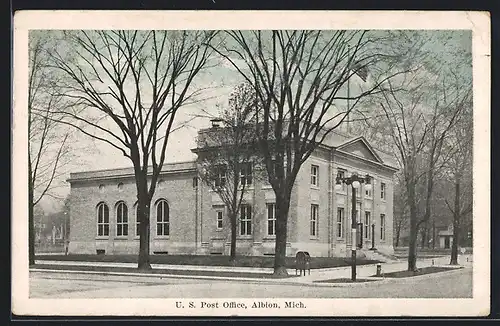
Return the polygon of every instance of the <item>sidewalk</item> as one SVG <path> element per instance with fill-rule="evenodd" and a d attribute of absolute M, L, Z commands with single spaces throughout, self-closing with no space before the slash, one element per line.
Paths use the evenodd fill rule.
<path fill-rule="evenodd" d="M 80 273 L 85 274 L 103 274 L 129 276 L 154 277 L 163 278 L 177 278 L 251 282 L 293 285 L 300 285 L 328 287 L 335 286 L 360 286 L 374 282 L 354 283 L 314 283 L 318 281 L 334 279 L 347 278 L 351 278 L 351 266 L 333 268 L 317 269 L 313 269 L 304 276 L 300 276 L 280 279 L 276 278 L 256 278 L 221 276 L 210 276 L 182 274 L 169 274 L 168 270 L 202 271 L 213 272 L 229 272 L 264 273 L 271 274 L 273 270 L 270 268 L 261 268 L 239 267 L 215 266 L 206 267 L 204 266 L 180 265 L 152 264 L 153 269 L 167 270 L 163 273 L 115 272 L 103 271 L 83 271 L 52 269 L 45 269 L 33 268 L 29 271 L 36 272 Z M 62 261 L 53 261 L 37 260 L 36 264 L 52 265 L 57 266 L 75 266 L 120 267 L 133 268 L 137 266 L 135 263 L 117 263 Z M 395 279 L 383 278 L 383 274 L 393 272 L 406 270 L 407 266 L 407 261 L 400 261 L 389 263 L 381 263 L 382 271 L 382 278 L 372 278 L 379 280 L 396 281 Z M 417 261 L 417 267 L 422 268 L 430 266 L 444 266 L 451 267 L 449 264 L 450 256 L 443 256 L 443 257 L 423 259 Z M 371 264 L 367 265 L 359 265 L 356 269 L 358 279 L 366 279 L 376 274 L 376 268 L 377 264 Z M 459 255 L 459 266 L 471 268 L 472 264 L 472 259 L 470 255 Z M 288 269 L 289 275 L 295 275 L 295 269 Z M 430 277 L 436 274 L 427 274 L 422 276 Z"/>
<path fill-rule="evenodd" d="M 306 283 L 313 283 L 317 281 L 323 280 L 345 278 L 351 278 L 351 266 L 332 269 L 325 269 L 311 270 L 311 275 L 304 276 L 296 279 L 290 279 L 291 282 Z M 434 266 L 453 267 L 449 265 L 450 256 L 442 256 L 444 257 L 428 258 L 420 260 L 417 260 L 417 268 L 422 268 L 434 265 Z M 382 278 L 384 273 L 388 273 L 406 270 L 408 265 L 407 261 L 396 261 L 398 262 L 386 263 L 381 263 L 382 271 Z M 357 266 L 356 271 L 356 275 L 358 279 L 368 278 L 376 274 L 376 268 L 377 264 L 372 264 L 368 265 Z M 469 267 L 473 265 L 471 259 L 467 263 L 467 256 L 459 256 L 459 262 L 460 266 L 465 266 Z M 355 285 L 351 283 L 350 285 Z"/>

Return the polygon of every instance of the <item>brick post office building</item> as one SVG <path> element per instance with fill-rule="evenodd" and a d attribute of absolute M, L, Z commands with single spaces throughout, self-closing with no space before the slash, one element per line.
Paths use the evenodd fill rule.
<path fill-rule="evenodd" d="M 362 186 L 358 188 L 356 212 L 363 250 L 369 251 L 373 243 L 378 251 L 389 254 L 393 252 L 393 175 L 398 170 L 391 156 L 376 150 L 362 137 L 349 138 L 333 132 L 302 166 L 292 192 L 289 214 L 287 241 L 287 255 L 294 255 L 298 251 L 307 251 L 313 256 L 350 256 L 351 242 L 351 187 L 346 185 L 339 190 L 335 190 L 335 179 L 338 173 L 345 175 L 353 173 L 371 175 L 373 188 L 369 191 Z M 151 254 L 217 254 L 228 255 L 230 248 L 230 225 L 222 200 L 208 185 L 200 181 L 195 161 L 164 164 L 150 211 Z M 70 173 L 70 215 L 71 230 L 69 248 L 69 253 L 78 254 L 138 254 L 139 247 L 138 226 L 136 218 L 136 188 L 132 168 Z M 248 182 L 238 223 L 237 255 L 273 255 L 275 243 L 275 194 L 265 178 L 251 177 L 263 171 L 250 165 L 244 176 Z"/>

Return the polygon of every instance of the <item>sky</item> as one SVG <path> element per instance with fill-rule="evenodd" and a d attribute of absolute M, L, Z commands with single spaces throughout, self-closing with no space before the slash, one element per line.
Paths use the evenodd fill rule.
<path fill-rule="evenodd" d="M 199 87 L 210 87 L 200 97 L 205 99 L 200 102 L 182 107 L 177 114 L 176 121 L 184 121 L 189 119 L 194 115 L 206 112 L 217 116 L 218 106 L 226 106 L 229 95 L 235 86 L 243 81 L 230 63 L 219 58 L 218 64 L 214 67 L 200 75 L 196 82 Z M 77 143 L 72 153 L 74 158 L 70 164 L 65 167 L 65 172 L 60 179 L 61 185 L 55 191 L 57 196 L 63 198 L 69 194 L 69 183 L 63 181 L 69 177 L 69 173 L 74 172 L 118 168 L 132 166 L 131 161 L 110 145 L 79 133 L 75 140 Z M 178 162 L 192 160 L 196 157 L 191 151 L 195 146 L 195 139 L 198 129 L 210 127 L 210 117 L 199 117 L 190 121 L 188 126 L 176 130 L 171 136 L 168 143 L 166 162 Z M 61 207 L 62 201 L 47 197 L 42 200 L 41 205 L 46 212 L 54 211 Z M 445 42 L 441 44 L 429 44 L 436 51 L 442 53 L 444 59 L 450 55 Z M 461 47 L 467 48 L 470 44 L 470 36 L 466 35 L 458 39 Z"/>

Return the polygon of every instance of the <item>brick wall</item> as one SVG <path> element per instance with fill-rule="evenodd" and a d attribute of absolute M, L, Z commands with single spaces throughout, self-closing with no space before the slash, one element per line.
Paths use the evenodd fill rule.
<path fill-rule="evenodd" d="M 72 182 L 70 204 L 71 205 L 70 218 L 71 228 L 69 252 L 80 253 L 96 253 L 96 249 L 103 249 L 108 253 L 137 253 L 139 246 L 139 238 L 136 234 L 136 188 L 134 178 L 124 178 L 96 181 Z M 151 204 L 150 214 L 151 252 L 158 251 L 180 252 L 185 251 L 194 252 L 195 242 L 196 208 L 196 190 L 193 186 L 192 179 L 195 175 L 194 173 L 183 173 L 178 175 L 165 175 L 160 177 L 161 182 L 157 188 Z M 164 199 L 169 203 L 170 236 L 157 236 L 156 227 L 156 204 L 159 199 Z M 128 216 L 128 236 L 117 236 L 116 229 L 116 204 L 123 201 L 127 206 Z M 97 236 L 97 205 L 102 202 L 109 207 L 109 236 Z"/>
<path fill-rule="evenodd" d="M 372 221 L 376 220 L 375 243 L 377 248 L 388 253 L 392 252 L 393 189 L 392 170 L 355 158 L 320 149 L 316 152 L 302 165 L 292 192 L 289 212 L 287 242 L 287 255 L 292 256 L 299 250 L 307 251 L 313 256 L 342 256 L 350 254 L 351 212 L 351 189 L 344 192 L 334 190 L 335 178 L 339 168 L 362 175 L 369 173 L 375 180 L 372 198 L 364 198 L 364 188 L 360 187 L 361 217 L 363 221 L 365 211 L 370 209 Z M 151 253 L 158 252 L 197 254 L 229 254 L 230 236 L 230 225 L 227 212 L 224 208 L 223 230 L 217 230 L 216 213 L 224 204 L 208 185 L 199 180 L 197 188 L 193 184 L 193 179 L 196 175 L 195 169 L 163 174 L 152 201 L 151 214 Z M 70 218 L 71 228 L 69 252 L 95 254 L 99 248 L 109 253 L 138 253 L 139 239 L 136 235 L 136 216 L 135 212 L 136 192 L 133 176 L 113 178 L 111 171 L 97 180 L 91 178 L 93 173 L 88 172 L 84 180 L 72 181 L 70 202 L 71 206 Z M 246 190 L 243 202 L 252 205 L 252 235 L 240 236 L 238 222 L 237 254 L 250 255 L 274 254 L 275 238 L 267 234 L 267 203 L 275 203 L 274 191 L 262 176 L 254 178 L 254 184 Z M 170 236 L 158 236 L 156 230 L 156 202 L 162 198 L 168 202 L 170 211 Z M 102 202 L 109 206 L 110 235 L 106 237 L 97 237 L 97 205 Z M 116 237 L 116 204 L 122 200 L 128 207 L 128 236 Z M 310 233 L 311 204 L 318 205 L 317 233 L 313 237 Z M 337 238 L 337 207 L 344 207 L 343 238 Z M 318 166 L 318 186 L 311 185 L 311 164 Z M 386 217 L 385 240 L 380 239 L 380 216 L 383 212 Z M 380 198 L 380 182 L 386 183 L 386 200 Z M 371 237 L 364 242 L 365 247 L 371 246 Z M 352 146 L 356 151 L 361 152 L 360 146 Z"/>

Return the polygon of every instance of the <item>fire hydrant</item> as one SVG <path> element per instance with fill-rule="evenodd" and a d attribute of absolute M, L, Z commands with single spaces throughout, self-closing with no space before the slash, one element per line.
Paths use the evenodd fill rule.
<path fill-rule="evenodd" d="M 376 275 L 377 277 L 381 277 L 381 269 L 382 271 L 381 266 L 381 264 L 379 264 L 381 263 L 377 264 L 376 269 Z"/>

